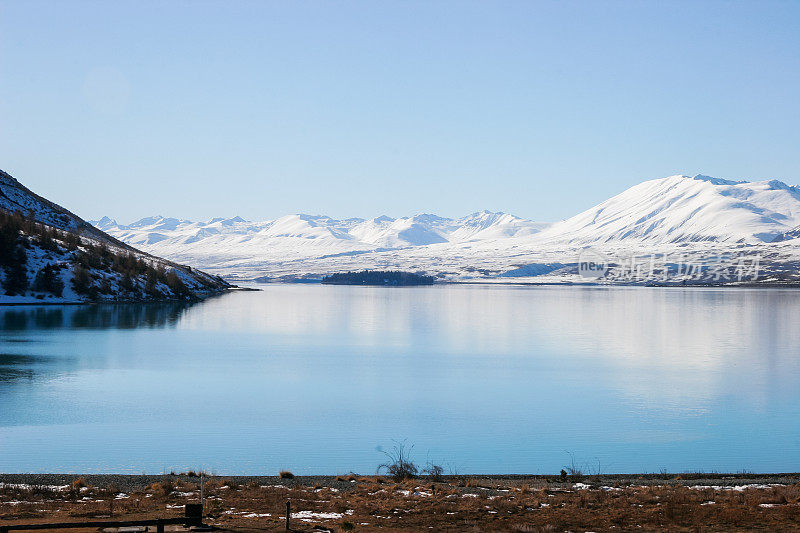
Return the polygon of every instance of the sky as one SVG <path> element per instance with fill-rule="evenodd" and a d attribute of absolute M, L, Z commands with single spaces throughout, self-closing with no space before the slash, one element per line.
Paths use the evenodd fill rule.
<path fill-rule="evenodd" d="M 113 2 L 0 0 L 0 166 L 34 191 L 90 220 L 106 215 L 125 223 L 153 214 L 197 220 L 233 216 L 262 220 L 298 212 L 344 217 L 401 216 L 424 212 L 453 217 L 484 209 L 508 212 L 538 221 L 554 221 L 571 216 L 641 181 L 681 173 L 741 179 L 773 178 L 800 184 L 800 3 L 796 1 L 546 1 L 339 1 Z"/>

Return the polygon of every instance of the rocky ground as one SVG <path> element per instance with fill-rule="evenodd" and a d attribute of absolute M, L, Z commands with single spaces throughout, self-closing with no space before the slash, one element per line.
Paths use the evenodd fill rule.
<path fill-rule="evenodd" d="M 227 531 L 285 531 L 286 500 L 291 501 L 291 529 L 297 531 L 421 531 L 665 531 L 800 531 L 800 474 L 774 475 L 724 475 L 690 474 L 674 475 L 550 477 L 544 476 L 450 476 L 436 480 L 426 477 L 397 482 L 385 476 L 349 476 L 255 477 L 203 477 L 206 523 Z M 174 517 L 183 515 L 183 504 L 200 502 L 200 477 L 190 474 L 150 476 L 101 475 L 0 475 L 0 526 L 51 522 Z M 183 530 L 178 525 L 167 530 Z"/>

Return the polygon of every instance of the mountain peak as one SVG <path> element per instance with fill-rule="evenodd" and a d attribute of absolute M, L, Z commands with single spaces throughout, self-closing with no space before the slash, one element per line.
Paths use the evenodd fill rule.
<path fill-rule="evenodd" d="M 701 175 L 691 176 L 676 175 L 641 183 L 571 218 L 553 225 L 543 233 L 543 238 L 568 244 L 594 245 L 626 240 L 637 240 L 653 243 L 725 242 L 754 244 L 773 241 L 780 235 L 800 223 L 800 191 L 781 183 L 738 181 L 728 180 Z"/>
<path fill-rule="evenodd" d="M 98 220 L 91 220 L 87 222 L 100 230 L 106 231 L 108 229 L 117 227 L 119 225 L 117 221 L 107 216 L 104 216 Z"/>
<path fill-rule="evenodd" d="M 738 185 L 750 182 L 746 181 L 739 181 L 722 179 L 700 174 L 698 174 L 691 177 L 691 179 L 699 181 L 703 181 L 711 183 L 715 185 Z"/>

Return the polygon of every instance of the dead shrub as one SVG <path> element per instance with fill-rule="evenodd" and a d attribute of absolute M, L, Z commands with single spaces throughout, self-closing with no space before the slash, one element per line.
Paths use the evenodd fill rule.
<path fill-rule="evenodd" d="M 32 485 L 26 490 L 32 497 L 39 498 L 43 500 L 56 500 L 61 499 L 62 493 L 57 489 L 49 486 L 39 485 Z"/>
<path fill-rule="evenodd" d="M 226 478 L 224 481 L 224 485 L 222 486 L 227 486 L 230 490 L 235 491 L 239 491 L 242 487 L 241 483 L 237 481 L 234 479 Z"/>
<path fill-rule="evenodd" d="M 444 478 L 443 474 L 444 470 L 441 465 L 435 464 L 429 461 L 426 466 L 422 471 L 422 473 L 428 476 L 432 481 L 437 482 L 443 482 Z"/>
<path fill-rule="evenodd" d="M 159 498 L 167 498 L 175 489 L 174 483 L 169 480 L 166 480 L 158 482 L 152 484 L 148 487 L 148 491 L 153 494 L 154 497 Z"/>
<path fill-rule="evenodd" d="M 405 441 L 399 442 L 396 441 L 391 451 L 383 451 L 389 460 L 385 463 L 378 465 L 377 474 L 384 470 L 397 482 L 412 479 L 418 474 L 419 469 L 409 458 L 413 445 L 406 449 L 406 445 Z"/>

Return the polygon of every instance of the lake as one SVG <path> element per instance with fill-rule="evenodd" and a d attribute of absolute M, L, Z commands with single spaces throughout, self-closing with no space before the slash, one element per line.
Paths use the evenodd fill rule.
<path fill-rule="evenodd" d="M 0 307 L 0 472 L 156 473 L 202 469 L 219 474 L 275 474 L 282 468 L 301 474 L 373 473 L 394 441 L 406 441 L 417 464 L 432 461 L 443 465 L 446 473 L 554 473 L 573 463 L 586 472 L 800 471 L 800 291 L 779 289 L 481 286 L 451 285 L 401 288 L 274 284 L 260 286 L 263 291 L 230 293 L 195 305 L 162 304 Z"/>

